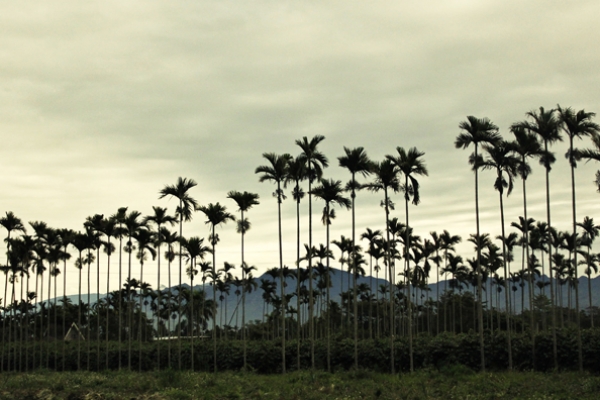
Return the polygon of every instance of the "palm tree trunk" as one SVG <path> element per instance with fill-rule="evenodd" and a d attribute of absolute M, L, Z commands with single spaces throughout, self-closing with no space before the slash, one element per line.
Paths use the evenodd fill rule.
<path fill-rule="evenodd" d="M 314 309 L 313 288 L 312 255 L 312 193 L 311 195 L 312 172 L 310 167 L 310 163 L 308 163 L 309 167 L 308 172 L 309 179 L 308 180 L 309 208 L 309 247 L 310 251 L 308 259 L 309 283 L 309 332 L 311 347 L 311 369 L 314 370 L 315 368 L 314 341 L 315 343 L 314 330 Z"/>
<path fill-rule="evenodd" d="M 407 298 L 408 312 L 408 325 L 409 347 L 410 373 L 414 372 L 413 351 L 413 342 L 412 319 L 412 310 L 411 287 L 411 278 L 409 254 L 410 248 L 410 236 L 409 219 L 408 198 L 405 194 L 405 210 L 406 228 L 405 247 L 404 245 L 405 253 L 406 273 L 408 294 Z M 408 191 L 408 175 L 405 175 L 405 187 Z"/>
<path fill-rule="evenodd" d="M 502 193 L 499 191 L 500 199 L 501 226 L 503 241 L 503 262 L 504 272 L 505 304 L 506 317 L 507 333 L 507 342 L 508 360 L 509 364 L 508 368 L 510 372 L 513 368 L 512 351 L 512 345 L 510 323 L 510 306 L 509 297 L 508 274 L 508 268 L 507 266 L 508 262 L 506 248 L 506 243 L 505 226 L 504 217 L 503 200 Z"/>
<path fill-rule="evenodd" d="M 555 370 L 558 370 L 558 353 L 557 349 L 556 326 L 556 315 L 555 306 L 554 291 L 552 283 L 553 279 L 552 269 L 550 266 L 550 278 L 551 286 L 550 284 L 551 302 L 552 325 L 553 349 L 553 354 L 554 364 Z M 546 199 L 547 221 L 548 227 L 552 227 L 551 221 L 550 200 L 549 177 L 549 168 L 546 168 Z M 549 265 L 552 266 L 552 245 L 549 245 Z M 532 344 L 534 359 L 535 361 L 535 344 L 532 339 Z M 544 143 L 546 153 L 548 151 L 548 144 L 546 140 Z"/>
<path fill-rule="evenodd" d="M 217 342 L 216 327 L 217 309 L 216 292 L 217 288 L 216 281 L 216 254 L 215 231 L 215 227 L 216 226 L 212 225 L 212 243 L 213 265 L 214 272 L 213 277 L 213 339 L 213 361 L 214 365 L 213 370 L 216 374 L 217 370 Z"/>
<path fill-rule="evenodd" d="M 582 349 L 581 326 L 579 307 L 579 280 L 577 270 L 577 240 L 576 207 L 575 180 L 574 167 L 571 163 L 571 176 L 572 198 L 573 233 L 575 240 L 573 252 L 574 254 L 575 281 L 575 300 L 576 312 L 577 334 L 578 356 L 578 363 L 579 371 L 583 373 L 583 358 Z M 573 151 L 573 137 L 570 135 L 570 146 L 571 154 Z"/>
<path fill-rule="evenodd" d="M 280 272 L 279 270 L 280 279 L 281 307 L 282 341 L 281 357 L 282 355 L 282 373 L 285 374 L 286 372 L 286 328 L 285 321 L 286 299 L 284 289 L 283 266 L 282 238 L 281 208 L 281 200 L 278 196 L 278 222 L 279 254 Z M 278 182 L 278 194 L 281 194 L 280 182 Z"/>
<path fill-rule="evenodd" d="M 482 372 L 485 372 L 485 362 L 484 345 L 483 328 L 484 330 L 483 321 L 482 296 L 482 280 L 481 257 L 481 246 L 477 245 L 477 286 L 477 298 L 478 302 L 477 307 L 480 349 L 481 368 Z M 478 166 L 475 169 L 475 192 L 476 214 L 476 230 L 477 240 L 480 240 L 479 208 L 478 185 Z M 475 145 L 475 150 L 474 154 L 476 160 L 478 155 L 478 147 L 476 142 Z"/>
<path fill-rule="evenodd" d="M 301 330 L 302 325 L 301 318 L 300 286 L 300 206 L 300 200 L 298 199 L 296 203 L 297 219 L 297 253 L 296 261 L 297 269 L 297 277 L 296 281 L 297 285 L 297 308 L 298 312 L 297 319 L 297 366 L 298 372 L 300 369 L 300 352 Z M 298 187 L 298 185 L 295 186 Z"/>
<path fill-rule="evenodd" d="M 122 338 L 122 324 L 123 320 L 122 315 L 122 262 L 122 235 L 120 232 L 119 237 L 119 275 L 118 298 L 118 353 L 118 368 L 120 372 L 122 365 L 122 352 L 121 348 Z M 122 224 L 120 222 L 120 228 L 122 228 Z"/>
<path fill-rule="evenodd" d="M 327 345 L 327 369 L 331 374 L 331 360 L 330 337 L 331 320 L 330 313 L 330 309 L 329 305 L 330 301 L 330 286 L 329 282 L 330 278 L 330 270 L 329 257 L 326 257 L 326 283 L 327 319 L 326 323 Z M 330 233 L 329 222 L 327 219 L 326 225 L 326 236 L 327 256 L 329 253 L 329 247 Z M 326 213 L 328 219 L 329 216 L 329 202 L 326 205 Z M 356 364 L 356 358 L 355 360 L 355 366 Z M 356 357 L 356 351 L 355 354 Z"/>
<path fill-rule="evenodd" d="M 387 187 L 384 190 L 384 196 L 386 220 L 386 230 L 387 250 L 386 254 L 387 260 L 387 266 L 389 270 L 389 274 L 390 280 L 389 284 L 390 286 L 390 317 L 390 351 L 391 373 L 395 375 L 395 366 L 394 333 L 394 285 L 394 274 L 392 265 L 391 260 L 389 230 L 389 209 Z"/>
<path fill-rule="evenodd" d="M 354 365 L 355 369 L 358 369 L 358 314 L 357 303 L 358 305 L 357 296 L 357 274 L 358 274 L 356 262 L 355 227 L 355 190 L 353 186 L 351 195 L 352 217 L 352 254 L 351 261 L 353 264 L 353 293 L 354 305 L 353 309 L 354 315 Z M 355 179 L 355 174 L 352 172 L 352 183 Z M 329 216 L 329 206 L 327 211 Z M 329 246 L 329 240 L 326 245 Z M 329 264 L 329 258 L 328 260 L 328 266 Z M 329 232 L 329 225 L 328 230 Z"/>

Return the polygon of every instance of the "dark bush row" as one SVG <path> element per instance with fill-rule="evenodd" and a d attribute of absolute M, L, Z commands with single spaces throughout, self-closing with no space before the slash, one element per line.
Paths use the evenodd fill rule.
<path fill-rule="evenodd" d="M 425 335 L 416 336 L 414 343 L 414 368 L 440 368 L 460 364 L 477 371 L 480 366 L 479 340 L 476 333 L 463 334 L 441 334 L 434 337 Z M 40 368 L 74 370 L 78 369 L 78 342 L 54 342 L 7 346 L 2 353 L 3 370 L 29 370 Z M 542 332 L 535 337 L 535 364 L 530 334 L 513 334 L 512 341 L 514 368 L 518 370 L 534 370 L 546 371 L 554 368 L 552 339 L 550 332 Z M 101 343 L 99 355 L 95 343 L 90 343 L 90 354 L 87 353 L 87 343 L 80 342 L 79 369 L 89 370 L 119 369 L 119 355 L 122 368 L 129 368 L 127 343 L 122 343 L 120 356 L 118 343 L 110 342 L 107 350 L 105 343 Z M 276 373 L 281 371 L 281 341 L 249 341 L 246 349 L 249 368 L 260 373 Z M 362 340 L 358 346 L 360 368 L 383 372 L 390 370 L 390 340 Z M 167 342 L 142 343 L 142 355 L 140 361 L 138 343 L 133 343 L 131 355 L 131 368 L 146 370 L 157 369 L 160 349 L 160 369 L 167 369 L 169 360 Z M 486 333 L 485 342 L 486 369 L 503 370 L 508 367 L 506 332 Z M 217 367 L 218 371 L 239 370 L 243 367 L 243 345 L 241 341 L 228 340 L 219 342 L 217 349 Z M 569 330 L 557 331 L 559 369 L 574 371 L 577 367 L 577 353 L 576 332 Z M 596 373 L 600 373 L 600 329 L 589 329 L 582 332 L 584 369 Z M 353 367 L 353 340 L 333 337 L 331 341 L 331 365 L 333 370 L 347 370 Z M 200 371 L 213 371 L 213 345 L 210 338 L 194 343 L 194 369 Z M 407 371 L 409 364 L 409 347 L 407 338 L 398 338 L 395 343 L 396 371 Z M 318 369 L 326 369 L 327 352 L 326 341 L 315 341 L 315 364 Z M 286 347 L 286 364 L 289 371 L 297 368 L 297 342 L 288 340 Z M 310 342 L 304 340 L 300 347 L 300 364 L 302 369 L 310 369 Z M 190 342 L 182 342 L 181 368 L 190 369 L 192 351 Z M 177 340 L 170 343 L 171 351 L 171 368 L 179 368 Z M 105 358 L 108 349 L 108 366 Z"/>

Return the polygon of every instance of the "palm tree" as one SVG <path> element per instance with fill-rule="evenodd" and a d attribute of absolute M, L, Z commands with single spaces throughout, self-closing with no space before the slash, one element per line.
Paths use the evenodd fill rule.
<path fill-rule="evenodd" d="M 211 233 L 209 239 L 211 243 L 213 260 L 212 259 L 213 270 L 216 270 L 216 252 L 215 247 L 219 240 L 218 235 L 214 232 L 217 225 L 223 224 L 230 220 L 235 222 L 235 217 L 226 211 L 226 208 L 218 203 L 215 204 L 211 203 L 206 206 L 201 206 L 196 209 L 204 213 L 206 217 L 205 223 L 210 225 Z M 215 279 L 213 276 L 213 352 L 214 372 L 217 372 L 216 333 L 216 286 L 214 286 Z"/>
<path fill-rule="evenodd" d="M 569 138 L 569 149 L 565 156 L 569 161 L 571 169 L 572 214 L 573 233 L 577 236 L 576 209 L 575 179 L 574 170 L 577 166 L 577 160 L 579 157 L 576 150 L 573 146 L 573 142 L 574 138 L 581 138 L 585 136 L 594 136 L 600 134 L 600 126 L 592 121 L 595 113 L 582 110 L 576 112 L 570 107 L 563 109 L 558 104 L 557 108 L 559 125 Z M 579 370 L 583 372 L 583 362 L 580 321 L 578 287 L 578 276 L 576 271 L 575 278 L 575 289 L 576 311 L 578 331 L 578 354 Z M 574 268 L 577 269 L 577 253 L 575 250 L 574 255 Z"/>
<path fill-rule="evenodd" d="M 538 153 L 540 157 L 540 164 L 543 165 L 546 171 L 546 203 L 547 219 L 546 223 L 551 227 L 550 197 L 549 180 L 549 174 L 552 165 L 556 160 L 553 153 L 549 152 L 549 145 L 562 140 L 559 131 L 559 122 L 553 109 L 546 110 L 541 106 L 537 112 L 533 110 L 525 114 L 531 121 L 528 120 L 514 124 L 513 127 L 521 127 L 531 133 L 536 134 L 543 143 L 543 150 Z M 550 280 L 551 302 L 553 346 L 553 353 L 555 369 L 558 369 L 558 358 L 556 336 L 556 321 L 554 295 L 554 291 L 552 283 L 552 269 L 550 269 Z M 532 348 L 535 349 L 535 338 L 532 325 Z M 549 265 L 552 265 L 552 250 L 550 247 L 549 252 Z M 527 214 L 524 214 L 525 220 L 527 220 Z M 513 133 L 517 135 L 513 128 Z"/>
<path fill-rule="evenodd" d="M 587 267 L 585 272 L 588 277 L 588 289 L 591 323 L 591 327 L 594 328 L 594 313 L 592 307 L 591 275 L 592 268 L 597 273 L 597 266 L 595 262 L 593 262 L 598 260 L 593 258 L 598 256 L 591 254 L 591 248 L 594 241 L 600 232 L 600 227 L 594 224 L 593 218 L 586 216 L 582 222 L 576 224 L 584 230 L 582 241 L 587 246 L 587 252 L 582 254 L 584 260 L 579 263 Z"/>
<path fill-rule="evenodd" d="M 297 325 L 297 369 L 300 370 L 300 346 L 301 330 L 300 307 L 301 298 L 300 293 L 300 208 L 300 203 L 305 194 L 304 190 L 300 186 L 300 182 L 308 177 L 306 167 L 302 159 L 298 158 L 291 158 L 288 162 L 286 180 L 284 186 L 287 186 L 288 183 L 294 182 L 294 187 L 292 190 L 292 196 L 296 203 L 297 234 L 296 237 L 296 269 L 297 291 L 296 295 L 297 299 L 297 308 L 298 312 Z"/>
<path fill-rule="evenodd" d="M 342 195 L 343 190 L 341 186 L 341 181 L 321 179 L 320 185 L 313 188 L 310 194 L 325 201 L 325 207 L 324 211 L 326 215 L 330 214 L 332 205 L 336 204 L 343 207 L 349 208 L 352 204 L 350 200 Z M 327 328 L 327 359 L 328 371 L 331 371 L 330 360 L 330 327 L 329 314 L 330 292 L 328 283 L 327 288 L 327 313 L 328 317 Z M 355 322 L 354 326 L 355 342 L 355 368 L 358 364 L 357 362 L 358 356 L 357 347 L 358 333 L 357 326 L 356 293 L 356 286 L 355 284 L 354 299 L 354 307 Z M 326 254 L 330 254 L 329 245 L 330 219 L 325 219 L 326 231 Z M 330 272 L 329 257 L 326 257 L 327 261 L 326 260 L 327 277 L 329 277 Z M 357 281 L 355 276 L 354 282 Z"/>
<path fill-rule="evenodd" d="M 156 225 L 155 244 L 157 255 L 157 286 L 158 304 L 162 304 L 161 273 L 161 256 L 160 252 L 163 239 L 163 233 L 162 229 L 164 225 L 168 224 L 172 226 L 177 222 L 177 219 L 173 216 L 167 214 L 167 208 L 153 206 L 154 215 L 145 216 L 144 223 L 152 222 Z M 160 341 L 157 346 L 157 369 L 160 370 Z M 157 319 L 157 328 L 159 322 Z"/>
<path fill-rule="evenodd" d="M 378 250 L 377 242 L 381 239 L 381 230 L 376 230 L 374 231 L 369 228 L 366 228 L 366 231 L 361 235 L 361 239 L 366 239 L 369 243 L 369 247 L 367 251 L 369 255 L 370 259 L 369 265 L 370 269 L 369 276 L 370 276 L 369 291 L 370 300 L 373 294 L 373 265 L 372 261 L 374 256 Z M 369 303 L 369 338 L 372 339 L 373 337 L 372 324 L 372 300 Z"/>
<path fill-rule="evenodd" d="M 475 174 L 475 197 L 476 219 L 476 236 L 480 237 L 479 214 L 478 179 L 479 162 L 480 156 L 478 153 L 479 144 L 487 143 L 493 144 L 499 141 L 498 127 L 486 118 L 479 118 L 472 116 L 467 116 L 467 121 L 463 121 L 458 125 L 462 131 L 457 137 L 455 141 L 455 147 L 465 149 L 473 144 L 474 148 L 474 152 L 469 158 L 469 162 L 473 167 Z M 482 371 L 485 371 L 485 359 L 484 350 L 483 327 L 482 292 L 482 285 L 481 278 L 482 274 L 481 263 L 481 253 L 479 245 L 477 248 L 477 295 L 478 302 L 477 309 L 479 325 L 480 353 Z"/>
<path fill-rule="evenodd" d="M 117 210 L 117 212 L 110 217 L 115 220 L 118 226 L 114 235 L 119 239 L 119 268 L 118 313 L 118 344 L 119 342 L 118 351 L 118 368 L 121 369 L 122 363 L 122 352 L 121 347 L 123 327 L 122 326 L 123 322 L 122 311 L 122 295 L 123 291 L 121 290 L 122 286 L 122 253 L 123 247 L 122 242 L 123 238 L 127 233 L 123 225 L 127 216 L 127 207 L 122 207 Z"/>
<path fill-rule="evenodd" d="M 159 199 L 169 196 L 177 198 L 180 201 L 175 214 L 179 221 L 179 237 L 183 237 L 182 228 L 184 220 L 186 222 L 192 221 L 192 213 L 198 206 L 197 201 L 189 195 L 188 191 L 198 184 L 192 179 L 178 177 L 176 184 L 166 186 L 159 192 L 160 194 Z M 178 326 L 178 367 L 181 371 L 181 313 L 179 313 Z M 179 286 L 181 289 L 182 281 L 182 245 L 180 242 L 179 251 Z M 181 304 L 181 294 L 179 290 L 178 297 L 178 303 Z"/>
<path fill-rule="evenodd" d="M 391 162 L 397 166 L 398 172 L 403 174 L 404 178 L 404 184 L 400 187 L 404 193 L 406 218 L 405 223 L 406 223 L 405 250 L 406 274 L 410 277 L 410 267 L 408 254 L 408 250 L 411 246 L 410 242 L 409 215 L 408 203 L 411 198 L 414 205 L 420 204 L 419 183 L 414 175 L 428 176 L 428 172 L 422 159 L 425 153 L 418 151 L 414 146 L 407 151 L 401 147 L 397 147 L 398 156 L 394 157 L 390 155 L 386 156 Z M 408 296 L 409 347 L 410 371 L 414 371 L 413 357 L 411 300 L 411 296 Z M 410 293 L 410 279 L 407 279 L 408 287 L 408 293 Z"/>
<path fill-rule="evenodd" d="M 390 221 L 389 217 L 390 209 L 395 208 L 389 197 L 389 189 L 397 193 L 400 189 L 400 183 L 398 177 L 398 167 L 387 158 L 379 163 L 374 163 L 372 172 L 374 176 L 374 181 L 364 186 L 370 190 L 376 192 L 383 190 L 384 194 L 384 199 L 381 204 L 385 211 L 386 235 L 386 245 L 385 260 L 389 273 L 390 280 L 389 284 L 390 308 L 390 351 L 391 373 L 395 374 L 394 339 L 394 319 L 394 280 L 395 274 L 391 258 L 390 237 Z"/>
<path fill-rule="evenodd" d="M 173 296 L 172 292 L 171 273 L 171 264 L 175 258 L 176 254 L 173 248 L 173 245 L 180 242 L 180 237 L 176 232 L 172 232 L 162 226 L 159 234 L 162 240 L 167 246 L 167 250 L 164 256 L 168 263 L 167 283 L 168 287 L 168 291 L 166 308 L 168 313 L 167 324 L 168 335 L 167 346 L 167 354 L 168 368 L 172 368 L 171 357 L 171 338 L 172 332 L 171 327 L 171 323 L 173 312 L 172 302 Z M 162 291 L 159 286 L 159 291 Z"/>
<path fill-rule="evenodd" d="M 194 298 L 194 277 L 197 273 L 196 266 L 196 262 L 198 259 L 203 260 L 207 252 L 210 252 L 210 248 L 203 245 L 204 239 L 197 237 L 192 237 L 188 239 L 182 238 L 182 242 L 190 262 L 190 266 L 188 270 L 188 274 L 191 282 L 190 285 L 191 296 L 190 300 Z M 191 335 L 191 368 L 194 372 L 194 340 L 195 332 L 194 303 L 192 300 L 190 304 L 190 314 L 191 318 L 187 324 L 190 328 L 188 332 L 188 336 Z"/>
<path fill-rule="evenodd" d="M 241 214 L 241 218 L 238 222 L 238 231 L 241 235 L 241 265 L 245 266 L 244 247 L 244 238 L 245 234 L 250 227 L 250 224 L 244 216 L 244 212 L 246 212 L 255 205 L 259 204 L 259 198 L 258 194 L 246 192 L 230 191 L 227 197 L 235 201 Z M 244 370 L 247 366 L 247 347 L 245 321 L 245 313 L 246 291 L 242 289 L 242 335 L 244 359 Z M 245 271 L 242 267 L 242 280 L 245 280 Z"/>
<path fill-rule="evenodd" d="M 66 293 L 66 277 L 67 273 L 66 262 L 70 257 L 70 255 L 67 251 L 68 246 L 72 244 L 76 234 L 73 230 L 67 229 L 59 229 L 58 232 L 65 257 L 63 259 L 63 291 L 62 324 L 62 336 L 64 337 L 66 334 L 66 300 L 67 302 Z M 63 339 L 62 354 L 62 370 L 65 371 L 65 363 L 66 343 Z"/>
<path fill-rule="evenodd" d="M 151 231 L 146 227 L 142 227 L 134 232 L 132 236 L 136 240 L 138 245 L 136 258 L 137 257 L 140 263 L 140 284 L 143 285 L 145 284 L 143 280 L 144 262 L 146 259 L 146 250 L 151 254 L 153 261 L 156 257 L 156 251 L 152 246 L 155 240 L 155 233 Z M 142 354 L 142 325 L 143 303 L 144 295 L 143 291 L 140 291 L 139 306 L 138 333 L 139 356 L 138 363 L 139 372 L 141 372 L 142 364 L 141 366 Z"/>
<path fill-rule="evenodd" d="M 11 234 L 13 231 L 25 233 L 26 231 L 22 221 L 11 211 L 6 213 L 5 217 L 0 218 L 0 225 L 7 230 L 7 236 L 5 240 L 7 244 L 7 267 L 9 264 L 9 258 Z M 2 327 L 2 361 L 0 364 L 0 372 L 4 372 L 4 360 L 5 338 L 6 318 L 3 318 Z M 7 293 L 9 277 L 8 276 L 9 269 L 8 268 L 4 270 L 5 276 L 4 305 L 4 310 L 7 310 Z"/>
<path fill-rule="evenodd" d="M 309 205 L 309 248 L 312 248 L 312 195 L 310 194 L 312 189 L 312 183 L 316 180 L 322 178 L 323 168 L 328 167 L 328 161 L 325 155 L 318 150 L 317 146 L 326 138 L 321 135 L 316 135 L 309 141 L 305 135 L 301 140 L 296 140 L 295 143 L 301 148 L 302 152 L 297 158 L 306 166 L 308 181 Z M 311 368 L 314 369 L 314 321 L 313 317 L 314 313 L 314 304 L 313 297 L 312 278 L 309 281 L 309 326 L 311 346 Z M 312 276 L 312 258 L 308 258 L 308 264 L 309 276 Z"/>
<path fill-rule="evenodd" d="M 346 187 L 351 193 L 352 223 L 352 245 L 354 249 L 356 244 L 355 229 L 355 207 L 356 189 L 360 189 L 360 186 L 356 180 L 356 174 L 360 174 L 364 177 L 368 176 L 372 168 L 372 162 L 368 157 L 366 152 L 363 147 L 359 147 L 352 149 L 345 147 L 344 146 L 345 156 L 339 157 L 338 156 L 339 166 L 347 169 L 351 174 L 351 178 Z M 356 306 L 357 302 L 356 275 L 354 275 L 354 302 L 355 324 L 354 328 L 355 338 L 355 368 L 358 368 L 358 351 L 357 347 L 358 339 L 357 313 Z M 357 257 L 354 251 L 351 259 Z"/>
<path fill-rule="evenodd" d="M 513 146 L 507 142 L 502 140 L 493 145 L 484 143 L 483 148 L 487 155 L 482 165 L 484 169 L 495 169 L 496 173 L 496 179 L 494 183 L 494 188 L 499 192 L 501 223 L 501 237 L 506 238 L 504 214 L 503 194 L 505 189 L 508 198 L 514 187 L 513 179 L 516 175 L 519 162 L 519 159 L 513 155 Z M 510 327 L 509 298 L 508 277 L 508 263 L 506 246 L 503 240 L 503 258 L 505 294 L 505 306 L 507 322 L 507 327 Z M 507 337 L 509 370 L 512 370 L 512 351 L 511 330 L 507 328 Z"/>
<path fill-rule="evenodd" d="M 279 246 L 279 257 L 280 279 L 282 302 L 285 302 L 283 279 L 283 262 L 282 239 L 281 212 L 281 203 L 286 197 L 283 191 L 282 186 L 285 182 L 287 178 L 287 171 L 288 165 L 292 158 L 290 154 L 277 155 L 274 153 L 264 153 L 263 157 L 269 161 L 270 165 L 264 165 L 256 168 L 255 173 L 262 174 L 259 179 L 260 182 L 271 181 L 277 185 L 277 188 L 273 195 L 277 198 L 278 210 L 278 224 Z M 282 338 L 282 372 L 286 373 L 285 358 L 285 312 L 281 312 L 283 333 Z M 285 310 L 285 304 L 282 304 L 282 310 Z"/>
<path fill-rule="evenodd" d="M 97 245 L 95 247 L 97 252 L 96 256 L 97 268 L 97 290 L 96 290 L 99 302 L 100 290 L 100 251 L 102 243 L 100 239 L 100 235 L 104 233 L 103 228 L 106 222 L 103 215 L 99 214 L 95 214 L 95 215 L 91 217 L 87 217 L 84 226 L 88 227 L 95 232 L 96 242 Z M 100 314 L 98 311 L 97 316 L 97 331 L 98 337 L 96 341 L 97 343 L 97 372 L 100 368 L 100 342 L 99 338 L 100 330 Z"/>

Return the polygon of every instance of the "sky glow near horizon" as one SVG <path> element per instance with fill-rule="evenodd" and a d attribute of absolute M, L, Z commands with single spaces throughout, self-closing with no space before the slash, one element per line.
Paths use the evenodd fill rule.
<path fill-rule="evenodd" d="M 471 150 L 454 149 L 459 123 L 469 115 L 491 118 L 506 139 L 513 139 L 507 128 L 514 122 L 523 120 L 527 111 L 559 105 L 599 113 L 600 53 L 593 50 L 600 39 L 596 21 L 600 6 L 596 1 L 449 1 L 415 2 L 303 1 L 245 1 L 168 2 L 110 1 L 95 4 L 67 1 L 50 6 L 32 2 L 0 2 L 0 107 L 1 214 L 11 210 L 25 222 L 41 220 L 56 228 L 81 229 L 86 217 L 97 213 L 109 216 L 122 206 L 150 215 L 153 205 L 175 210 L 176 200 L 158 199 L 158 192 L 181 176 L 199 182 L 189 193 L 203 205 L 219 202 L 237 216 L 235 203 L 225 197 L 230 190 L 258 192 L 261 204 L 247 213 L 253 227 L 246 236 L 246 260 L 263 272 L 278 265 L 277 211 L 273 184 L 259 183 L 255 168 L 266 163 L 263 152 L 300 154 L 294 141 L 304 136 L 325 135 L 320 149 L 330 160 L 324 177 L 347 181 L 351 176 L 337 164 L 344 147 L 363 146 L 372 159 L 379 161 L 400 146 L 422 150 L 430 176 L 420 178 L 422 204 L 410 207 L 410 224 L 422 238 L 445 229 L 464 238 L 458 252 L 466 258 L 474 256 L 472 246 L 464 242 L 475 229 L 473 174 L 466 162 Z M 570 174 L 565 156 L 567 142 L 553 146 L 557 159 L 550 176 L 553 224 L 562 230 L 571 229 Z M 600 221 L 593 175 L 599 166 L 591 162 L 576 169 L 579 222 L 587 215 Z M 481 231 L 500 235 L 498 195 L 493 189 L 494 172 L 480 173 Z M 357 197 L 357 238 L 367 227 L 383 230 L 385 223 L 380 194 L 360 192 Z M 296 209 L 288 189 L 283 206 L 284 264 L 293 268 L 296 256 Z M 217 267 L 225 261 L 240 265 L 240 238 L 232 222 L 218 228 Z M 528 214 L 537 220 L 545 220 L 544 170 L 533 160 L 533 173 L 528 181 Z M 514 193 L 505 201 L 507 226 L 523 213 L 521 182 L 516 180 Z M 351 212 L 337 209 L 330 237 L 350 236 Z M 323 202 L 313 200 L 313 244 L 325 243 L 325 228 L 320 221 Z M 209 236 L 202 213 L 184 226 L 184 236 Z M 307 200 L 301 204 L 302 243 L 308 243 Z M 399 194 L 392 196 L 397 208 L 390 216 L 405 220 L 403 200 Z M 147 261 L 144 276 L 156 288 L 156 263 Z M 68 265 L 68 292 L 75 293 L 77 284 L 75 267 Z M 111 290 L 116 289 L 117 256 L 111 262 Z M 515 262 L 520 269 L 520 251 L 515 251 Z M 106 275 L 104 268 L 100 286 L 105 289 Z M 587 138 L 576 145 L 591 146 Z"/>

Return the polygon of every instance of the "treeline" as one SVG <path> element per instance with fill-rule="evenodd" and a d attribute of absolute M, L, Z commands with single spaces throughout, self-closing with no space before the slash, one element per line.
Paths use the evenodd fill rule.
<path fill-rule="evenodd" d="M 581 327 L 594 327 L 594 310 L 590 296 L 587 311 L 579 303 L 578 270 L 583 267 L 589 279 L 597 272 L 598 255 L 591 250 L 599 229 L 590 217 L 577 221 L 574 169 L 581 159 L 600 160 L 600 127 L 592 121 L 595 114 L 559 107 L 528 112 L 525 120 L 511 125 L 512 140 L 504 139 L 489 119 L 470 116 L 459 124 L 461 131 L 455 142 L 457 148 L 474 148 L 468 159 L 475 178 L 476 232 L 467 239 L 473 244 L 476 256 L 468 259 L 456 254 L 455 246 L 463 239 L 444 230 L 423 238 L 415 233 L 409 219 L 409 204 L 420 204 L 420 178 L 428 175 L 422 150 L 398 147 L 395 153 L 378 162 L 369 159 L 364 148 L 345 149 L 337 162 L 351 174 L 347 184 L 323 176 L 330 161 L 318 148 L 324 136 L 296 140 L 299 155 L 263 153 L 266 164 L 255 169 L 259 181 L 273 183 L 279 238 L 278 268 L 270 272 L 272 279 L 257 281 L 253 275 L 257 269 L 245 260 L 245 236 L 251 227 L 247 214 L 260 201 L 257 193 L 230 191 L 226 197 L 238 206 L 238 219 L 219 202 L 201 205 L 190 195 L 197 182 L 184 177 L 160 190 L 159 198 L 172 197 L 179 201 L 173 216 L 165 208 L 154 206 L 152 216 L 122 208 L 109 217 L 98 214 L 88 217 L 81 232 L 48 227 L 44 222 L 31 222 L 32 236 L 19 218 L 9 211 L 0 223 L 8 231 L 2 321 L 2 370 L 30 368 L 30 356 L 42 363 L 45 342 L 63 341 L 63 353 L 72 347 L 64 339 L 76 341 L 78 367 L 109 368 L 112 348 L 117 348 L 118 368 L 133 368 L 136 342 L 138 357 L 142 357 L 144 342 L 166 341 L 166 346 L 155 345 L 158 369 L 165 356 L 168 367 L 184 368 L 183 343 L 189 339 L 190 367 L 196 370 L 196 343 L 203 336 L 212 336 L 213 368 L 217 369 L 219 342 L 240 339 L 244 367 L 249 367 L 247 341 L 261 331 L 261 339 L 279 342 L 281 372 L 288 368 L 289 340 L 296 342 L 296 368 L 302 368 L 302 346 L 307 346 L 311 369 L 318 366 L 317 342 L 325 345 L 325 369 L 332 370 L 332 345 L 340 333 L 353 342 L 352 358 L 355 369 L 364 363 L 359 354 L 359 342 L 388 339 L 389 370 L 396 372 L 398 364 L 396 344 L 402 339 L 408 346 L 408 371 L 415 369 L 415 340 L 445 332 L 478 332 L 480 369 L 495 362 L 487 359 L 485 332 L 506 338 L 507 368 L 513 369 L 516 355 L 513 338 L 528 332 L 532 366 L 537 367 L 536 337 L 548 333 L 552 338 L 553 368 L 560 368 L 558 328 L 572 325 L 576 332 L 579 370 L 585 368 Z M 565 137 L 569 140 L 567 158 L 571 171 L 573 231 L 560 232 L 551 224 L 549 175 L 556 158 L 549 147 Z M 501 235 L 494 239 L 479 227 L 478 179 L 480 170 L 492 170 L 496 177 L 494 187 L 499 195 Z M 546 174 L 546 221 L 534 221 L 527 213 L 526 180 L 532 170 L 529 161 L 537 157 Z M 283 266 L 281 211 L 288 188 L 297 209 L 296 268 Z M 381 193 L 382 228 L 356 232 L 355 201 L 361 189 Z M 234 220 L 241 237 L 241 271 L 234 277 L 235 265 L 216 261 L 220 239 L 214 228 Z M 523 216 L 510 224 L 519 232 L 506 233 L 503 203 L 520 177 L 523 189 Z M 331 297 L 333 248 L 339 249 L 341 265 L 351 275 L 339 303 Z M 351 209 L 352 228 L 346 237 L 331 241 L 329 229 L 335 218 L 334 206 Z M 100 293 L 100 270 L 110 276 L 110 268 L 118 268 L 118 290 L 110 292 L 111 280 L 106 280 L 107 297 L 96 301 L 90 299 L 92 275 L 96 275 L 96 293 Z M 246 295 L 255 289 L 263 292 L 263 321 L 246 321 Z M 197 211 L 203 216 L 211 231 L 207 238 L 183 236 L 183 226 Z M 78 278 L 78 304 L 72 305 L 66 297 L 67 261 L 73 257 Z M 324 206 L 320 218 L 326 229 L 326 243 L 313 245 L 313 203 L 317 199 Z M 166 284 L 169 289 L 155 290 L 144 279 L 144 266 L 149 257 L 158 259 L 156 288 Z M 509 294 L 527 283 L 529 309 L 516 310 Z M 300 202 L 308 200 L 308 241 L 300 237 Z M 450 287 L 430 294 L 427 286 L 434 273 L 438 282 L 444 274 L 450 278 Z M 238 301 L 235 326 L 224 301 L 233 289 Z M 391 216 L 396 207 L 391 196 L 402 193 L 404 220 Z M 382 276 L 386 285 L 357 284 L 358 276 Z M 521 246 L 524 254 L 520 268 L 511 270 L 513 248 Z M 591 136 L 594 149 L 576 149 L 573 140 Z M 288 276 L 296 279 L 296 292 L 285 289 Z M 568 290 L 569 305 L 562 304 L 561 291 Z M 473 288 L 474 297 L 462 292 L 465 287 Z M 60 273 L 62 277 L 62 301 L 58 292 Z M 90 363 L 93 352 L 105 355 Z M 211 286 L 212 298 L 206 296 L 206 284 Z M 551 280 L 539 279 L 547 270 Z M 596 179 L 600 189 L 600 171 Z"/>

